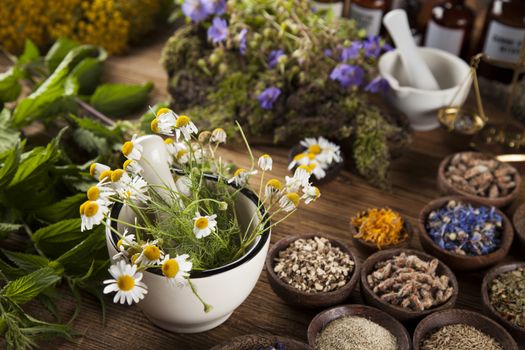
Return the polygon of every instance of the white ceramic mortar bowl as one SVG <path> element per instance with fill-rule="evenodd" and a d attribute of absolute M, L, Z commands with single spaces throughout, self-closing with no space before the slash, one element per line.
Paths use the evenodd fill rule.
<path fill-rule="evenodd" d="M 263 268 L 270 241 L 270 232 L 266 231 L 263 235 L 259 236 L 246 255 L 234 262 L 222 267 L 197 273 L 193 273 L 190 277 L 198 292 L 205 302 L 213 306 L 211 312 L 205 313 L 201 304 L 191 290 L 189 286 L 181 288 L 170 285 L 162 275 L 148 271 L 144 272 L 143 282 L 149 287 L 145 298 L 137 304 L 150 321 L 161 328 L 178 333 L 195 333 L 207 331 L 218 326 L 226 321 L 237 307 L 247 298 L 255 286 Z M 253 192 L 243 190 L 237 197 L 236 207 L 238 220 L 242 231 L 250 224 L 250 220 L 257 210 L 257 199 Z M 118 216 L 119 220 L 127 222 L 134 222 L 135 214 L 127 207 L 120 208 L 114 207 L 112 215 Z M 106 240 L 110 258 L 117 253 L 116 244 L 117 236 L 106 227 Z M 118 228 L 119 232 L 123 232 L 123 226 L 113 223 L 114 227 Z"/>
<path fill-rule="evenodd" d="M 443 90 L 423 90 L 415 88 L 409 86 L 405 71 L 398 50 L 394 50 L 384 54 L 380 59 L 378 65 L 381 76 L 389 82 L 390 88 L 387 94 L 389 101 L 399 110 L 407 116 L 413 129 L 417 131 L 425 131 L 437 128 L 439 124 L 437 117 L 438 109 L 448 106 L 454 101 L 453 105 L 461 105 L 467 97 L 472 82 L 469 78 L 470 67 L 465 61 L 445 51 L 432 48 L 417 48 Z M 452 101 L 458 91 L 458 96 Z M 469 82 L 465 83 L 468 78 Z"/>

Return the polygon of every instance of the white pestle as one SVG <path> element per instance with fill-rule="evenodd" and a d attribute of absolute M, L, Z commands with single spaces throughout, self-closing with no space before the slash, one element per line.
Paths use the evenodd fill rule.
<path fill-rule="evenodd" d="M 419 53 L 411 33 L 409 26 L 406 12 L 402 8 L 388 12 L 383 19 L 383 23 L 389 32 L 400 54 L 410 86 L 423 90 L 440 90 L 439 84 L 432 73 L 430 69 Z"/>
<path fill-rule="evenodd" d="M 134 142 L 143 147 L 141 159 L 137 161 L 143 169 L 142 175 L 145 181 L 168 203 L 172 203 L 174 199 L 173 193 L 160 187 L 166 187 L 177 193 L 179 192 L 174 181 L 169 165 L 169 154 L 166 145 L 161 137 L 157 135 L 146 135 L 137 138 Z"/>

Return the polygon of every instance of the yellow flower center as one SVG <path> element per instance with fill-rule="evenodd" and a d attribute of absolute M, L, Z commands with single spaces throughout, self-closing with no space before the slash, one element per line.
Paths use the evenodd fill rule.
<path fill-rule="evenodd" d="M 123 169 L 126 170 L 127 170 L 127 167 L 135 160 L 129 159 L 125 161 L 123 165 Z"/>
<path fill-rule="evenodd" d="M 131 263 L 134 264 L 135 264 L 140 255 L 141 254 L 137 253 L 133 255 L 132 255 L 131 259 Z"/>
<path fill-rule="evenodd" d="M 110 181 L 112 174 L 112 170 L 106 170 L 102 172 L 99 177 L 99 181 L 102 181 L 104 179 L 109 179 Z"/>
<path fill-rule="evenodd" d="M 145 247 L 143 252 L 147 259 L 151 261 L 154 261 L 160 259 L 160 250 L 157 246 L 153 245 L 149 245 Z"/>
<path fill-rule="evenodd" d="M 213 136 L 217 136 L 222 134 L 226 134 L 225 133 L 224 129 L 220 128 L 217 128 L 213 130 L 212 134 Z"/>
<path fill-rule="evenodd" d="M 295 205 L 293 206 L 298 206 L 300 200 L 300 196 L 295 192 L 291 192 L 286 194 L 287 198 Z"/>
<path fill-rule="evenodd" d="M 178 151 L 176 155 L 176 159 L 178 160 L 183 157 L 183 156 L 187 154 L 187 150 L 186 149 L 182 149 Z"/>
<path fill-rule="evenodd" d="M 123 239 L 119 239 L 117 243 L 117 247 L 120 249 L 123 245 Z"/>
<path fill-rule="evenodd" d="M 89 202 L 84 203 L 84 209 L 83 207 L 84 215 L 87 217 L 91 217 L 97 214 L 99 207 L 99 206 L 96 202 L 92 201 L 87 201 Z"/>
<path fill-rule="evenodd" d="M 242 168 L 238 168 L 234 173 L 234 177 L 238 177 L 242 175 L 245 171 L 246 173 L 246 169 Z"/>
<path fill-rule="evenodd" d="M 261 158 L 266 159 L 272 158 L 269 156 L 271 155 L 265 154 L 263 154 L 261 157 Z"/>
<path fill-rule="evenodd" d="M 171 138 L 166 138 L 164 141 L 165 144 L 170 145 L 168 144 L 173 144 L 174 142 L 175 141 Z"/>
<path fill-rule="evenodd" d="M 151 127 L 152 132 L 157 133 L 158 133 L 158 119 L 156 118 L 152 120 L 150 124 L 150 129 Z"/>
<path fill-rule="evenodd" d="M 168 108 L 167 108 L 163 107 L 165 108 L 161 108 L 157 111 L 156 115 L 157 117 L 163 114 L 171 112 L 172 111 Z"/>
<path fill-rule="evenodd" d="M 294 161 L 298 161 L 305 157 L 307 155 L 304 153 L 300 153 L 296 155 L 295 155 L 293 159 Z"/>
<path fill-rule="evenodd" d="M 311 173 L 311 170 L 309 166 L 305 165 L 302 165 L 297 168 L 299 169 L 304 169 L 307 173 Z"/>
<path fill-rule="evenodd" d="M 113 171 L 111 175 L 111 181 L 114 182 L 118 182 L 122 177 L 124 173 L 125 173 L 123 169 L 117 169 Z"/>
<path fill-rule="evenodd" d="M 87 192 L 87 196 L 89 200 L 94 201 L 98 199 L 100 194 L 100 191 L 98 187 L 97 186 L 93 186 L 89 188 Z"/>
<path fill-rule="evenodd" d="M 81 215 L 84 215 L 85 211 L 85 209 L 86 203 L 89 203 L 87 202 L 83 202 L 85 203 L 81 204 L 79 210 Z"/>
<path fill-rule="evenodd" d="M 205 217 L 199 217 L 195 222 L 195 227 L 196 227 L 200 230 L 207 228 L 209 223 L 207 218 Z"/>
<path fill-rule="evenodd" d="M 316 198 L 320 197 L 320 193 L 321 195 L 319 188 L 315 186 L 312 186 L 314 190 L 315 196 Z"/>
<path fill-rule="evenodd" d="M 183 127 L 188 125 L 191 121 L 189 117 L 185 115 L 180 115 L 176 120 L 175 126 L 178 128 Z"/>
<path fill-rule="evenodd" d="M 97 165 L 98 164 L 94 163 L 90 165 L 89 172 L 91 176 L 94 176 L 95 174 L 96 169 Z"/>
<path fill-rule="evenodd" d="M 317 166 L 318 165 L 314 163 L 310 163 L 308 166 L 309 170 L 309 172 L 312 172 Z"/>
<path fill-rule="evenodd" d="M 128 156 L 133 150 L 134 147 L 133 142 L 129 141 L 128 141 L 124 143 L 121 149 L 122 152 L 124 156 Z"/>
<path fill-rule="evenodd" d="M 271 179 L 267 182 L 267 186 L 274 188 L 280 191 L 282 188 L 282 182 L 277 179 Z"/>
<path fill-rule="evenodd" d="M 309 153 L 305 156 L 307 156 L 309 160 L 313 160 L 315 157 L 317 155 L 313 153 Z"/>
<path fill-rule="evenodd" d="M 132 290 L 135 285 L 135 283 L 134 278 L 128 275 L 122 275 L 117 279 L 117 283 L 119 290 L 123 291 L 127 291 Z"/>
<path fill-rule="evenodd" d="M 131 198 L 131 192 L 132 191 L 128 190 L 124 192 L 123 191 L 123 196 L 127 199 Z"/>
<path fill-rule="evenodd" d="M 313 144 L 308 147 L 308 151 L 311 153 L 316 154 L 316 155 L 321 153 L 321 148 L 319 144 Z"/>
<path fill-rule="evenodd" d="M 179 270 L 179 266 L 178 262 L 174 259 L 170 259 L 163 263 L 162 267 L 162 271 L 165 276 L 169 278 L 172 278 L 176 276 Z"/>

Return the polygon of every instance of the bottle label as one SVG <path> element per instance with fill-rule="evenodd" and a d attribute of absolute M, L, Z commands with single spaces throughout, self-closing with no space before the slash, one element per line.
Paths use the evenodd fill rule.
<path fill-rule="evenodd" d="M 331 10 L 334 16 L 337 17 L 342 17 L 343 9 L 343 1 L 341 1 L 330 3 L 326 3 L 317 1 L 313 0 L 315 1 L 312 1 L 312 6 L 318 10 Z"/>
<path fill-rule="evenodd" d="M 427 47 L 435 48 L 443 50 L 453 54 L 459 56 L 462 46 L 465 34 L 464 29 L 453 29 L 442 26 L 431 20 L 430 22 L 429 22 L 424 45 Z"/>
<path fill-rule="evenodd" d="M 492 21 L 489 26 L 483 50 L 483 52 L 493 59 L 514 63 L 519 61 L 523 40 L 525 36 L 525 28 L 518 28 L 505 25 L 496 21 Z"/>
<path fill-rule="evenodd" d="M 380 31 L 383 11 L 378 9 L 368 9 L 352 3 L 350 10 L 350 18 L 355 20 L 358 28 L 362 28 L 366 30 L 367 34 L 374 36 L 378 35 Z"/>

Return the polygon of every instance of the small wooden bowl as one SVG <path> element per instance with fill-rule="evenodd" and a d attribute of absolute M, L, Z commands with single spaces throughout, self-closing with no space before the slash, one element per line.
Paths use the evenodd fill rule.
<path fill-rule="evenodd" d="M 469 203 L 476 206 L 486 206 L 488 205 L 480 201 L 459 196 L 449 196 L 436 199 L 427 204 L 420 212 L 418 226 L 419 235 L 421 243 L 425 251 L 441 260 L 453 269 L 459 271 L 468 271 L 482 269 L 497 263 L 505 257 L 508 253 L 512 244 L 513 238 L 513 228 L 508 218 L 501 210 L 497 209 L 498 214 L 502 216 L 503 220 L 503 229 L 502 233 L 501 244 L 499 248 L 491 253 L 479 256 L 474 256 L 458 255 L 440 247 L 433 241 L 426 228 L 426 222 L 430 212 L 444 206 L 450 200 L 461 201 L 465 203 Z"/>
<path fill-rule="evenodd" d="M 284 345 L 286 350 L 310 350 L 311 348 L 305 343 L 286 337 L 269 335 L 255 334 L 253 335 L 247 335 L 236 337 L 213 347 L 209 350 L 250 350 L 259 349 L 259 347 L 267 347 L 275 345 L 276 343 L 280 343 Z"/>
<path fill-rule="evenodd" d="M 341 241 L 324 236 L 321 234 L 308 234 L 306 235 L 300 235 L 284 238 L 275 243 L 270 249 L 265 262 L 267 271 L 268 280 L 274 292 L 282 299 L 289 304 L 294 306 L 310 308 L 318 308 L 330 306 L 341 303 L 346 300 L 353 291 L 359 280 L 360 265 L 356 256 L 346 244 Z M 342 251 L 347 253 L 354 262 L 354 269 L 349 281 L 342 287 L 333 291 L 316 293 L 308 293 L 300 291 L 281 280 L 273 270 L 274 263 L 274 259 L 278 257 L 279 252 L 285 249 L 294 241 L 301 238 L 306 239 L 315 237 L 324 237 L 330 240 L 333 245 L 339 247 Z"/>
<path fill-rule="evenodd" d="M 344 167 L 344 162 L 345 157 L 343 153 L 341 152 L 342 161 L 338 163 L 336 162 L 332 163 L 326 170 L 326 176 L 321 179 L 317 179 L 313 174 L 310 179 L 314 185 L 319 185 L 327 183 L 335 179 Z M 296 155 L 305 151 L 307 149 L 303 146 L 299 144 L 293 147 L 290 152 L 288 159 L 289 163 L 291 163 Z M 291 170 L 295 172 L 295 168 Z"/>
<path fill-rule="evenodd" d="M 460 324 L 464 324 L 472 326 L 495 339 L 505 350 L 518 350 L 517 344 L 508 332 L 501 326 L 487 317 L 475 312 L 459 309 L 451 309 L 434 313 L 423 319 L 416 327 L 413 337 L 413 346 L 414 350 L 419 350 L 421 342 L 426 338 L 428 334 L 437 330 L 447 325 Z"/>
<path fill-rule="evenodd" d="M 413 228 L 411 224 L 407 221 L 405 217 L 403 217 L 404 224 L 404 228 L 408 235 L 407 239 L 398 244 L 384 246 L 380 248 L 375 244 L 371 242 L 365 240 L 361 238 L 356 238 L 357 230 L 355 226 L 350 222 L 350 234 L 352 241 L 355 245 L 357 247 L 363 251 L 369 254 L 380 250 L 394 249 L 401 248 L 408 248 L 410 244 L 411 237 L 413 236 Z"/>
<path fill-rule="evenodd" d="M 497 321 L 498 323 L 503 325 L 513 336 L 521 342 L 525 343 L 525 328 L 515 325 L 501 316 L 499 312 L 495 310 L 490 301 L 488 292 L 491 282 L 499 275 L 506 272 L 512 271 L 520 267 L 525 268 L 525 262 L 515 262 L 494 267 L 486 273 L 483 279 L 481 287 L 481 292 L 483 303 L 483 309 L 486 314 Z"/>
<path fill-rule="evenodd" d="M 513 215 L 512 219 L 514 228 L 517 236 L 520 242 L 521 246 L 522 249 L 525 250 L 525 203 L 522 203 L 516 210 Z"/>
<path fill-rule="evenodd" d="M 375 253 L 366 259 L 361 269 L 361 292 L 366 304 L 376 307 L 388 313 L 400 321 L 409 321 L 419 319 L 431 313 L 441 310 L 452 308 L 455 304 L 458 297 L 458 291 L 459 289 L 457 280 L 453 272 L 441 260 L 436 271 L 438 276 L 444 275 L 448 276 L 451 285 L 453 289 L 453 293 L 449 300 L 442 304 L 432 308 L 421 311 L 413 311 L 399 306 L 393 305 L 382 300 L 378 295 L 374 293 L 367 280 L 367 276 L 374 271 L 375 264 L 403 253 L 410 255 L 415 255 L 425 261 L 429 261 L 435 258 L 418 250 L 402 249 L 389 249 L 391 250 L 380 251 Z"/>
<path fill-rule="evenodd" d="M 521 177 L 517 170 L 515 176 L 515 183 L 516 185 L 512 192 L 503 197 L 491 198 L 474 195 L 459 189 L 454 186 L 449 182 L 447 180 L 445 176 L 446 169 L 454 156 L 459 153 L 455 153 L 448 156 L 441 161 L 438 171 L 437 179 L 438 189 L 443 193 L 449 195 L 456 195 L 463 196 L 471 200 L 475 200 L 487 206 L 504 207 L 511 203 L 518 195 L 520 191 Z M 483 157 L 492 158 L 489 156 L 479 152 L 458 152 L 461 153 L 466 153 L 485 156 Z"/>
<path fill-rule="evenodd" d="M 356 305 L 345 305 L 339 306 L 323 311 L 314 317 L 310 323 L 307 331 L 308 337 L 308 341 L 311 347 L 315 349 L 315 341 L 319 333 L 331 322 L 339 318 L 347 316 L 355 316 L 365 318 L 387 329 L 397 340 L 398 350 L 411 350 L 411 344 L 410 337 L 404 326 L 394 318 L 383 311 L 369 306 L 354 304 Z"/>

